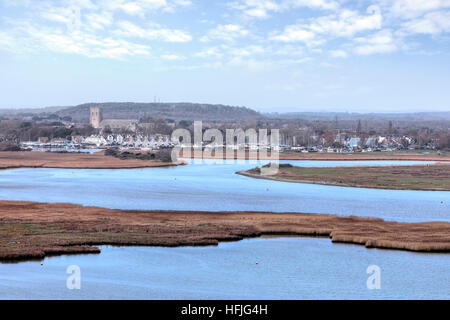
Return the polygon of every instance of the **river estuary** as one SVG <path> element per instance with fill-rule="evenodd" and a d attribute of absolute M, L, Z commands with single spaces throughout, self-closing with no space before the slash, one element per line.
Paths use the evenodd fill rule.
<path fill-rule="evenodd" d="M 450 298 L 450 254 L 428 254 L 372 249 L 354 245 L 334 244 L 328 239 L 286 237 L 265 239 L 249 239 L 238 242 L 222 243 L 217 247 L 190 248 L 114 247 L 103 246 L 101 254 L 51 257 L 42 262 L 24 262 L 16 264 L 0 264 L 0 298 L 13 299 L 226 299 L 354 299 L 419 299 Z M 24 200 L 44 202 L 65 202 L 121 209 L 156 209 L 175 210 L 300 212 L 379 217 L 388 220 L 413 222 L 424 221 L 450 221 L 450 192 L 368 189 L 293 183 L 248 178 L 234 173 L 258 165 L 247 161 L 230 161 L 220 164 L 208 160 L 171 168 L 128 169 L 124 170 L 20 169 L 0 171 L 0 200 Z M 302 166 L 383 165 L 421 163 L 409 161 L 280 161 Z M 76 265 L 81 268 L 82 284 L 81 290 L 67 290 L 66 285 L 66 267 Z M 368 275 L 365 271 L 370 264 L 381 268 L 381 290 L 370 290 L 365 286 Z"/>

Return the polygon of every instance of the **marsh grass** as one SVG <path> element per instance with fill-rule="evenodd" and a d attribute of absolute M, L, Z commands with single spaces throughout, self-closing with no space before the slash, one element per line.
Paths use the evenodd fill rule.
<path fill-rule="evenodd" d="M 278 173 L 268 177 L 270 179 L 294 182 L 313 183 L 370 188 L 399 189 L 422 190 L 450 190 L 450 165 L 442 164 L 434 165 L 393 166 L 369 166 L 312 168 L 302 167 L 280 167 Z M 240 174 L 256 177 L 260 171 L 259 167 L 254 169 L 242 172 Z"/>

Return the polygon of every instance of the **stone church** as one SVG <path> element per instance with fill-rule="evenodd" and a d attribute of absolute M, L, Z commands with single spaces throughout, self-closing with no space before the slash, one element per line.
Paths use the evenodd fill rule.
<path fill-rule="evenodd" d="M 90 123 L 93 128 L 100 129 L 104 129 L 108 127 L 112 129 L 125 129 L 135 131 L 139 120 L 131 119 L 103 119 L 102 107 L 90 107 Z"/>

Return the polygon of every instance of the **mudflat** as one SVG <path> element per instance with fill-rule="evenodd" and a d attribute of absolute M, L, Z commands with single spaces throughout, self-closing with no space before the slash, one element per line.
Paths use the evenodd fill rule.
<path fill-rule="evenodd" d="M 290 182 L 321 184 L 355 187 L 407 190 L 450 191 L 450 165 L 444 164 L 431 164 L 429 165 L 393 166 L 363 166 L 341 167 L 313 168 L 299 167 L 287 165 L 281 165 L 277 172 L 272 175 L 260 175 L 260 168 L 237 172 L 239 174 L 255 178 L 259 178 Z"/>
<path fill-rule="evenodd" d="M 42 152 L 0 152 L 0 169 L 25 168 L 62 168 L 85 169 L 122 169 L 131 168 L 162 167 L 173 166 L 176 164 L 151 160 L 141 160 L 135 159 L 123 160 L 110 156 L 105 156 L 104 152 L 100 152 L 92 154 L 82 153 L 64 153 Z"/>
<path fill-rule="evenodd" d="M 364 245 L 369 248 L 379 248 L 405 250 L 421 252 L 450 252 L 450 223 L 444 222 L 409 223 L 397 223 L 374 218 L 347 217 L 298 213 L 240 212 L 153 211 L 117 210 L 95 207 L 84 207 L 80 205 L 9 201 L 0 201 L 0 261 L 8 261 L 42 259 L 46 256 L 53 255 L 84 253 L 100 253 L 98 245 L 155 246 L 173 247 L 178 246 L 195 246 L 216 245 L 221 241 L 235 241 L 250 237 L 277 235 L 328 237 L 334 242 L 348 243 Z"/>

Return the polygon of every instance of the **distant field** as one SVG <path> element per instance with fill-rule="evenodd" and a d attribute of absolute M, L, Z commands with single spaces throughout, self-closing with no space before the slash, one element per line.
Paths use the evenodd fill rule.
<path fill-rule="evenodd" d="M 256 168 L 238 173 L 240 174 L 257 178 L 264 178 L 283 181 L 345 186 L 371 188 L 394 189 L 427 190 L 450 190 L 450 165 L 416 165 L 412 166 L 371 166 L 320 168 L 290 167 L 280 167 L 277 174 L 268 176 L 260 176 L 260 168 Z"/>

